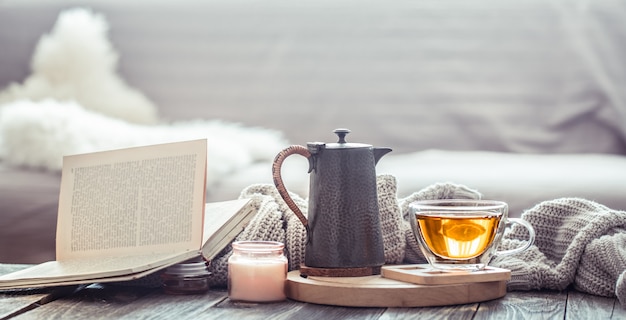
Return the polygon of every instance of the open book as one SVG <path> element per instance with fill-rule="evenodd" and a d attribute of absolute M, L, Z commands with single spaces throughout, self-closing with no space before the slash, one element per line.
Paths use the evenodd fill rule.
<path fill-rule="evenodd" d="M 256 211 L 249 199 L 236 200 L 205 204 L 207 145 L 206 139 L 172 143 L 68 156 L 64 157 L 59 202 L 56 245 L 56 261 L 51 261 L 9 274 L 0 276 L 0 289 L 25 288 L 132 280 L 201 255 L 207 260 L 213 259 L 243 228 L 252 218 Z"/>

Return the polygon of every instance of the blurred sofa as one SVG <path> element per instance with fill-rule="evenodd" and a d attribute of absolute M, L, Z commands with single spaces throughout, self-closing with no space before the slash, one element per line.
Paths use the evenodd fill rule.
<path fill-rule="evenodd" d="M 511 216 L 520 216 L 523 211 L 542 201 L 562 197 L 583 197 L 622 211 L 626 209 L 626 4 L 621 1 L 464 1 L 282 0 L 146 1 L 90 0 L 84 1 L 0 0 L 0 90 L 24 79 L 30 74 L 30 59 L 41 36 L 50 31 L 61 11 L 81 6 L 103 15 L 110 25 L 109 39 L 119 54 L 119 75 L 157 105 L 159 120 L 220 119 L 248 126 L 278 130 L 286 139 L 285 146 L 313 141 L 335 142 L 334 128 L 352 129 L 346 140 L 393 148 L 393 152 L 380 159 L 376 173 L 396 176 L 399 198 L 437 182 L 459 183 L 482 192 L 483 197 L 508 201 Z M 0 262 L 34 263 L 54 259 L 54 242 L 60 173 L 29 166 L 9 164 L 0 160 Z M 233 199 L 250 183 L 271 183 L 271 160 L 253 163 L 220 181 L 207 196 L 207 201 Z M 306 198 L 308 182 L 304 160 L 292 159 L 285 169 L 286 187 Z"/>

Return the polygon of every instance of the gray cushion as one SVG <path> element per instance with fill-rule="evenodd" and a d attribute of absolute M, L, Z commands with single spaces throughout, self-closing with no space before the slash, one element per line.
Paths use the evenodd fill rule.
<path fill-rule="evenodd" d="M 282 130 L 293 143 L 334 140 L 331 130 L 339 126 L 353 129 L 351 140 L 393 147 L 398 153 L 425 149 L 476 150 L 539 153 L 586 152 L 625 153 L 626 92 L 626 32 L 620 26 L 626 19 L 625 3 L 618 1 L 564 1 L 557 4 L 541 0 L 519 1 L 358 1 L 281 0 L 153 1 L 127 3 L 115 1 L 93 0 L 79 2 L 104 14 L 111 24 L 111 38 L 121 57 L 121 72 L 125 78 L 155 101 L 163 117 L 170 119 L 219 118 Z M 0 41 L 4 50 L 0 58 L 0 87 L 23 78 L 28 73 L 28 59 L 39 36 L 50 29 L 59 10 L 76 5 L 74 1 L 6 0 L 0 13 Z"/>
<path fill-rule="evenodd" d="M 519 217 L 524 211 L 543 201 L 564 197 L 578 197 L 596 201 L 617 210 L 626 210 L 626 158 L 621 156 L 592 154 L 584 155 L 566 154 L 544 155 L 503 153 L 497 152 L 475 152 L 428 150 L 406 154 L 388 154 L 381 159 L 376 168 L 378 174 L 391 174 L 396 177 L 398 185 L 398 197 L 405 197 L 434 183 L 447 182 L 462 184 L 481 192 L 484 198 L 502 200 L 509 204 L 511 217 Z M 225 200 L 240 192 L 243 188 L 253 183 L 272 183 L 271 164 L 261 163 L 238 172 L 220 185 L 210 199 Z M 283 175 L 287 189 L 304 197 L 308 195 L 308 184 L 307 163 L 298 157 L 290 157 L 284 162 Z"/>

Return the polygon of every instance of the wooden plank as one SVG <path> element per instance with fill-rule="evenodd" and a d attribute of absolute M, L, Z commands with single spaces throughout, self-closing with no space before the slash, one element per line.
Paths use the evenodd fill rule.
<path fill-rule="evenodd" d="M 475 303 L 473 304 L 469 304 L 457 305 L 442 307 L 403 308 L 388 308 L 380 318 L 379 320 L 389 320 L 413 318 L 438 320 L 436 319 L 448 319 L 469 320 L 473 318 L 480 304 Z"/>
<path fill-rule="evenodd" d="M 48 295 L 43 293 L 33 294 L 10 294 L 2 293 L 0 296 L 0 319 L 10 318 L 12 316 L 26 312 L 35 308 L 38 301 L 47 296 Z"/>
<path fill-rule="evenodd" d="M 611 298 L 591 295 L 575 291 L 568 291 L 566 319 L 626 319 L 626 308 L 620 305 L 618 300 L 615 298 Z"/>
<path fill-rule="evenodd" d="M 620 303 L 616 298 L 614 301 L 612 317 L 615 319 L 626 319 L 626 306 L 620 304 Z"/>
<path fill-rule="evenodd" d="M 12 316 L 26 312 L 36 307 L 36 304 L 43 299 L 48 296 L 48 291 L 44 290 L 11 290 L 0 293 L 0 319 L 8 318 Z M 0 264 L 0 275 L 6 274 L 24 269 L 32 265 L 18 265 Z"/>
<path fill-rule="evenodd" d="M 225 298 L 222 302 L 211 308 L 204 314 L 204 318 L 211 319 L 257 319 L 261 320 L 274 319 L 290 319 L 299 318 L 301 317 L 295 316 L 304 304 L 289 300 L 283 302 L 265 303 L 234 302 L 227 298 Z"/>
<path fill-rule="evenodd" d="M 493 319 L 495 318 L 502 319 L 564 319 L 567 300 L 567 293 L 563 292 L 547 291 L 533 291 L 523 292 L 520 291 L 516 292 L 510 292 L 504 297 L 500 299 L 481 303 L 474 319 Z"/>
<path fill-rule="evenodd" d="M 171 318 L 174 314 L 177 319 L 196 319 L 201 316 L 210 308 L 226 297 L 225 291 L 211 290 L 205 294 L 193 295 L 170 295 L 163 293 L 160 288 L 151 289 L 138 287 L 106 286 L 94 286 L 86 289 L 72 296 L 49 303 L 29 312 L 28 315 L 34 318 L 70 318 L 81 319 L 106 318 L 132 319 L 143 318 Z"/>
<path fill-rule="evenodd" d="M 304 304 L 301 308 L 296 311 L 290 319 L 360 319 L 380 319 L 381 315 L 385 312 L 385 308 L 361 308 L 347 307 L 312 304 Z"/>

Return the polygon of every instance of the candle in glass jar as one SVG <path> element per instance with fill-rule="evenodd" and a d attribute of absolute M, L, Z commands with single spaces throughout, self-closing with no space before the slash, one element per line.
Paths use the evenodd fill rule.
<path fill-rule="evenodd" d="M 287 270 L 287 260 L 283 252 L 284 246 L 281 242 L 259 241 L 242 241 L 233 243 L 233 255 L 229 258 L 228 265 L 228 286 L 229 298 L 232 300 L 254 302 L 266 302 L 281 301 L 286 299 L 285 289 Z"/>

